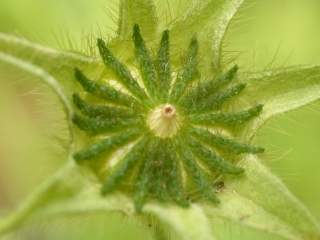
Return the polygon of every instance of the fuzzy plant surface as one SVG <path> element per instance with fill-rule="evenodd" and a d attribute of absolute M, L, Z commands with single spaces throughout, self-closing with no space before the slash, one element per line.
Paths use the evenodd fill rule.
<path fill-rule="evenodd" d="M 289 192 L 285 185 L 261 163 L 264 149 L 251 143 L 258 129 L 271 117 L 308 104 L 320 98 L 320 66 L 296 66 L 253 73 L 243 73 L 234 62 L 226 63 L 222 48 L 227 30 L 245 1 L 241 0 L 209 0 L 193 2 L 182 16 L 168 23 L 159 17 L 156 4 L 151 0 L 122 0 L 120 3 L 118 29 L 114 37 L 105 36 L 96 40 L 97 56 L 51 49 L 11 35 L 0 33 L 0 63 L 4 66 L 12 66 L 21 71 L 34 76 L 50 86 L 58 96 L 65 111 L 70 133 L 69 156 L 64 167 L 41 186 L 13 213 L 0 219 L 0 236 L 16 230 L 29 221 L 78 214 L 121 212 L 129 216 L 138 216 L 143 223 L 155 222 L 154 239 L 169 239 L 171 234 L 177 239 L 197 239 L 202 240 L 225 239 L 215 231 L 215 227 L 225 222 L 267 233 L 275 239 L 300 240 L 320 240 L 320 225 L 299 200 Z"/>

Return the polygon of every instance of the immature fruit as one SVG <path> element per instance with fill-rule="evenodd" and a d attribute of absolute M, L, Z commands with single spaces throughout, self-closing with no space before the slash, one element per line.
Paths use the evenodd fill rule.
<path fill-rule="evenodd" d="M 213 181 L 221 174 L 232 174 L 237 175 L 243 173 L 243 169 L 236 166 L 232 163 L 239 154 L 246 153 L 262 153 L 263 149 L 238 142 L 217 132 L 221 130 L 230 130 L 259 115 L 262 110 L 262 105 L 258 105 L 251 108 L 237 112 L 222 112 L 222 106 L 232 98 L 238 96 L 245 87 L 245 84 L 239 83 L 228 87 L 237 74 L 237 65 L 225 73 L 208 80 L 201 79 L 197 67 L 198 40 L 192 37 L 181 68 L 172 69 L 170 62 L 169 42 L 169 32 L 164 30 L 156 58 L 152 58 L 140 33 L 139 26 L 135 25 L 133 29 L 133 40 L 138 68 L 140 73 L 139 77 L 133 77 L 132 71 L 117 59 L 102 40 L 98 39 L 98 47 L 104 64 L 115 73 L 117 83 L 122 85 L 125 91 L 120 90 L 110 85 L 90 80 L 78 69 L 75 73 L 75 77 L 84 89 L 88 101 L 83 100 L 78 93 L 73 95 L 74 103 L 80 114 L 75 114 L 72 121 L 95 142 L 73 155 L 77 163 L 99 162 L 95 167 L 101 168 L 101 163 L 107 162 L 111 154 L 120 149 L 127 149 L 125 155 L 119 159 L 113 167 L 109 167 L 103 178 L 102 194 L 106 195 L 117 190 L 133 195 L 136 208 L 139 212 L 147 200 L 156 200 L 166 202 L 175 202 L 182 206 L 188 206 L 189 202 L 198 200 L 202 198 L 216 203 L 220 202 L 215 195 Z M 89 103 L 95 97 L 95 103 Z"/>

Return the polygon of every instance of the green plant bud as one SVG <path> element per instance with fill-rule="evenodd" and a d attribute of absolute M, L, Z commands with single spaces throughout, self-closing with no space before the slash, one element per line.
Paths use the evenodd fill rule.
<path fill-rule="evenodd" d="M 215 127 L 231 128 L 242 124 L 259 115 L 262 110 L 262 105 L 236 112 L 224 112 L 221 105 L 227 105 L 229 100 L 235 98 L 245 89 L 246 85 L 241 83 L 228 87 L 236 75 L 238 67 L 234 66 L 226 72 L 213 77 L 213 80 L 193 83 L 200 75 L 198 68 L 198 54 L 199 44 L 196 37 L 192 38 L 181 67 L 170 64 L 170 47 L 169 30 L 164 31 L 160 40 L 160 46 L 154 59 L 144 40 L 138 25 L 134 25 L 132 37 L 137 65 L 131 65 L 127 66 L 116 58 L 101 39 L 97 40 L 101 57 L 106 67 L 112 70 L 116 76 L 116 80 L 126 88 L 128 95 L 112 88 L 88 79 L 80 71 L 76 69 L 76 78 L 86 92 L 106 100 L 106 104 L 100 103 L 90 103 L 91 98 L 81 98 L 79 93 L 73 95 L 74 104 L 81 114 L 75 113 L 72 121 L 80 130 L 84 131 L 93 143 L 76 153 L 74 157 L 80 163 L 84 160 L 96 159 L 101 155 L 106 162 L 110 154 L 117 150 L 126 149 L 126 154 L 118 159 L 114 165 L 107 167 L 101 192 L 105 196 L 114 191 L 120 191 L 133 196 L 136 210 L 140 212 L 147 201 L 156 200 L 163 202 L 173 202 L 186 208 L 192 200 L 188 196 L 189 192 L 197 192 L 197 198 L 213 202 L 217 204 L 219 200 L 215 194 L 215 189 L 211 181 L 213 176 L 228 174 L 239 175 L 245 171 L 234 164 L 233 157 L 241 153 L 261 153 L 263 149 L 239 143 L 234 139 L 214 134 L 199 127 L 201 125 L 215 129 Z M 134 68 L 138 68 L 141 76 L 137 76 L 129 71 Z M 228 152 L 229 159 L 221 156 L 220 152 Z"/>

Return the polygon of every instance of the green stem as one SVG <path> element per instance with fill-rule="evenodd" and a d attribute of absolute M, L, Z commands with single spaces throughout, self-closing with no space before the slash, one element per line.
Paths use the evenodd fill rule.
<path fill-rule="evenodd" d="M 65 167 L 64 167 L 51 177 L 45 182 L 32 194 L 31 194 L 29 198 L 24 201 L 22 205 L 14 212 L 3 219 L 0 219 L 0 237 L 20 227 L 27 220 L 32 216 L 35 210 L 43 203 L 48 199 L 48 196 L 55 188 L 64 177 L 67 174 L 71 172 L 75 165 L 73 161 L 69 159 L 69 160 Z"/>
<path fill-rule="evenodd" d="M 43 69 L 42 68 L 31 63 L 15 57 L 15 56 L 8 54 L 0 52 L 0 62 L 4 62 L 5 63 L 16 67 L 40 79 L 45 83 L 56 93 L 59 98 L 59 99 L 62 104 L 68 120 L 68 124 L 70 137 L 70 149 L 72 148 L 74 139 L 72 128 L 72 123 L 71 121 L 73 113 L 73 109 L 69 99 L 68 98 L 65 93 L 63 88 L 57 79 L 48 72 Z"/>

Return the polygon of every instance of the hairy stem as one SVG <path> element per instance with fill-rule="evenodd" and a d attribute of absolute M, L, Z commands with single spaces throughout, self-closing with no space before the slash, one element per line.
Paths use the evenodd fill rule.
<path fill-rule="evenodd" d="M 70 138 L 70 145 L 69 143 L 70 150 L 73 146 L 73 140 L 74 136 L 73 135 L 71 117 L 73 114 L 73 109 L 70 102 L 63 89 L 55 77 L 43 69 L 29 62 L 22 60 L 11 55 L 10 55 L 0 52 L 0 62 L 4 62 L 5 63 L 16 67 L 40 79 L 45 83 L 57 94 L 66 114 L 66 119 L 68 119 L 68 123 Z"/>
<path fill-rule="evenodd" d="M 74 161 L 69 160 L 65 167 L 59 170 L 59 171 L 46 181 L 32 194 L 17 208 L 17 210 L 6 217 L 0 220 L 0 236 L 2 236 L 17 229 L 36 212 L 37 208 L 42 204 L 46 202 L 50 197 L 50 193 L 54 192 L 56 186 L 73 170 L 75 166 Z"/>

